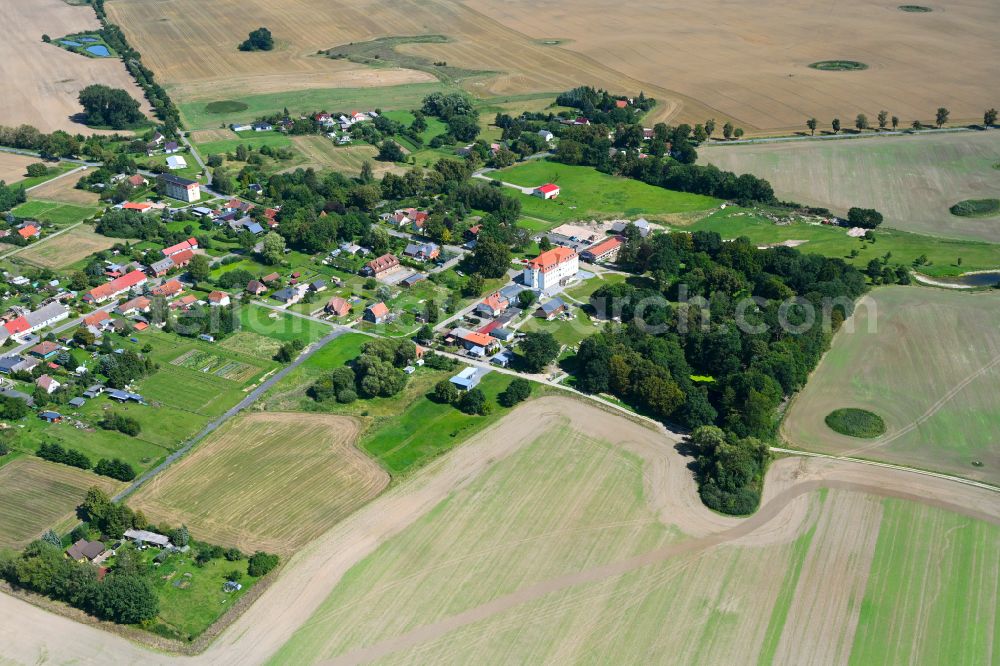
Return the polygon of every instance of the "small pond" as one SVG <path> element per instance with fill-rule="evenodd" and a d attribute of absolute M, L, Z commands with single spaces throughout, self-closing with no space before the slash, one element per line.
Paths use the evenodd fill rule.
<path fill-rule="evenodd" d="M 95 37 L 85 36 L 86 37 L 81 37 L 80 36 L 79 41 L 86 43 L 94 43 L 99 41 L 99 39 Z"/>
<path fill-rule="evenodd" d="M 99 57 L 109 57 L 111 54 L 108 48 L 104 44 L 95 45 L 89 46 L 85 49 L 89 54 L 95 55 Z"/>
<path fill-rule="evenodd" d="M 62 45 L 76 47 L 82 46 L 83 45 L 79 42 L 70 40 L 61 40 L 60 43 Z"/>
<path fill-rule="evenodd" d="M 1000 271 L 990 271 L 988 272 L 967 274 L 956 277 L 946 277 L 932 278 L 936 282 L 958 285 L 971 288 L 992 287 L 1000 282 Z"/>

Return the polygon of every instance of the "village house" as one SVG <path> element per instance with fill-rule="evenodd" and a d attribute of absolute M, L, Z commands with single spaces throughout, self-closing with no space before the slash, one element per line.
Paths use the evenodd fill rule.
<path fill-rule="evenodd" d="M 491 318 L 498 317 L 509 305 L 509 301 L 498 291 L 489 295 L 477 305 L 475 310 L 477 314 Z"/>
<path fill-rule="evenodd" d="M 38 359 L 33 357 L 9 356 L 0 358 L 0 373 L 11 375 L 18 372 L 29 372 L 41 362 Z"/>
<path fill-rule="evenodd" d="M 35 382 L 36 386 L 41 389 L 47 394 L 51 394 L 57 390 L 61 385 L 57 380 L 46 374 L 42 374 Z"/>
<path fill-rule="evenodd" d="M 212 291 L 208 297 L 208 302 L 210 306 L 224 307 L 230 305 L 231 300 L 229 294 L 221 291 Z"/>
<path fill-rule="evenodd" d="M 535 314 L 539 317 L 549 320 L 553 320 L 558 316 L 569 310 L 565 302 L 558 298 L 552 298 L 539 306 Z"/>
<path fill-rule="evenodd" d="M 260 281 L 255 279 L 251 280 L 247 283 L 246 290 L 247 292 L 255 296 L 259 296 L 266 292 L 268 288 Z"/>
<path fill-rule="evenodd" d="M 43 341 L 30 349 L 28 353 L 42 360 L 48 360 L 58 354 L 61 348 L 59 344 L 51 341 Z"/>
<path fill-rule="evenodd" d="M 351 310 L 351 304 L 346 299 L 339 297 L 334 297 L 327 303 L 324 309 L 327 313 L 332 314 L 338 317 L 342 317 L 348 315 Z"/>
<path fill-rule="evenodd" d="M 533 192 L 533 196 L 535 196 L 547 200 L 554 199 L 558 197 L 560 193 L 560 187 L 554 184 L 549 183 L 537 187 Z"/>
<path fill-rule="evenodd" d="M 198 300 L 196 296 L 189 294 L 176 299 L 169 304 L 169 308 L 176 310 L 188 310 L 192 306 L 198 302 Z"/>
<path fill-rule="evenodd" d="M 173 170 L 177 170 L 187 168 L 187 163 L 184 157 L 179 155 L 172 155 L 166 159 L 166 164 L 168 169 Z"/>
<path fill-rule="evenodd" d="M 174 269 L 175 265 L 172 257 L 166 257 L 162 259 L 151 263 L 149 267 L 149 271 L 153 277 L 162 277 Z"/>
<path fill-rule="evenodd" d="M 178 243 L 163 249 L 162 252 L 163 256 L 168 257 L 186 250 L 197 250 L 199 246 L 197 240 L 193 237 L 192 237 Z"/>
<path fill-rule="evenodd" d="M 537 134 L 541 137 L 544 142 L 550 143 L 555 139 L 554 134 L 550 131 L 542 129 L 544 130 L 539 130 Z"/>
<path fill-rule="evenodd" d="M 169 548 L 173 546 L 168 536 L 145 530 L 127 529 L 124 533 L 124 538 L 128 539 L 140 546 L 151 545 L 162 548 Z"/>
<path fill-rule="evenodd" d="M 49 410 L 39 413 L 39 418 L 49 423 L 57 423 L 61 422 L 63 417 L 60 413 L 54 411 Z"/>
<path fill-rule="evenodd" d="M 404 251 L 405 256 L 424 261 L 431 261 L 440 257 L 440 247 L 434 243 L 429 242 L 425 243 L 409 243 L 406 247 Z"/>
<path fill-rule="evenodd" d="M 363 274 L 370 277 L 379 278 L 399 270 L 401 266 L 399 259 L 392 254 L 386 254 L 367 262 L 363 270 Z"/>
<path fill-rule="evenodd" d="M 33 311 L 27 312 L 3 323 L 0 327 L 0 345 L 11 337 L 18 338 L 31 333 L 68 318 L 69 310 L 62 303 L 52 302 Z"/>
<path fill-rule="evenodd" d="M 387 322 L 390 316 L 390 312 L 388 308 L 382 301 L 371 305 L 366 308 L 363 317 L 365 321 L 376 324 L 381 324 Z"/>
<path fill-rule="evenodd" d="M 499 348 L 499 342 L 488 334 L 476 331 L 471 331 L 463 327 L 458 327 L 451 330 L 449 337 L 468 351 L 471 355 L 481 357 L 493 352 Z"/>
<path fill-rule="evenodd" d="M 150 290 L 150 294 L 157 296 L 163 296 L 168 298 L 177 295 L 183 290 L 183 285 L 175 278 L 154 287 Z"/>
<path fill-rule="evenodd" d="M 82 563 L 96 561 L 105 551 L 105 545 L 99 541 L 89 541 L 85 539 L 81 539 L 77 541 L 65 551 L 67 557 L 72 560 Z"/>
<path fill-rule="evenodd" d="M 469 391 L 476 387 L 484 376 L 490 372 L 490 369 L 468 366 L 454 376 L 450 378 L 450 382 L 463 391 Z"/>
<path fill-rule="evenodd" d="M 83 318 L 82 324 L 93 332 L 98 333 L 106 322 L 109 322 L 111 318 L 108 313 L 102 310 L 99 310 Z"/>
<path fill-rule="evenodd" d="M 136 188 L 143 187 L 148 185 L 148 180 L 140 174 L 136 174 L 129 177 L 127 181 L 132 187 Z"/>
<path fill-rule="evenodd" d="M 41 233 L 41 228 L 36 224 L 32 222 L 27 222 L 18 227 L 17 232 L 19 236 L 23 239 L 37 238 Z"/>
<path fill-rule="evenodd" d="M 152 300 L 144 296 L 140 296 L 123 303 L 116 308 L 116 312 L 124 316 L 129 316 L 149 312 Z"/>
<path fill-rule="evenodd" d="M 122 210 L 137 212 L 143 214 L 147 213 L 153 210 L 153 203 L 146 201 L 148 202 L 126 202 L 121 205 Z"/>
<path fill-rule="evenodd" d="M 529 288 L 544 291 L 564 283 L 578 273 L 579 267 L 579 257 L 574 250 L 564 247 L 556 247 L 540 255 L 529 262 L 523 271 L 522 279 L 524 284 Z"/>

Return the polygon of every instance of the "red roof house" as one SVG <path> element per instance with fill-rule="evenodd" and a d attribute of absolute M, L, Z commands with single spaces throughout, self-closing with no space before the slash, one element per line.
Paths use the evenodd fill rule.
<path fill-rule="evenodd" d="M 134 270 L 109 282 L 94 288 L 84 295 L 84 300 L 90 302 L 100 303 L 115 297 L 137 286 L 144 284 L 148 278 L 142 271 Z"/>
<path fill-rule="evenodd" d="M 192 237 L 191 238 L 166 248 L 162 250 L 163 255 L 166 257 L 174 255 L 187 250 L 193 250 L 198 249 L 198 241 Z"/>

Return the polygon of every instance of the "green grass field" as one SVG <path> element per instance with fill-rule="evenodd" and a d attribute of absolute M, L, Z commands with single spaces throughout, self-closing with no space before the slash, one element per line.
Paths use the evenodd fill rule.
<path fill-rule="evenodd" d="M 100 208 L 61 203 L 41 200 L 31 200 L 20 205 L 12 210 L 13 214 L 19 217 L 36 219 L 61 226 L 73 224 L 93 216 L 101 210 Z"/>
<path fill-rule="evenodd" d="M 205 156 L 213 154 L 219 154 L 224 155 L 231 152 L 235 152 L 239 145 L 243 145 L 250 149 L 258 150 L 263 147 L 280 148 L 293 146 L 292 139 L 283 133 L 275 132 L 248 132 L 238 133 L 232 132 L 233 137 L 229 139 L 223 139 L 203 142 L 196 144 L 200 153 Z"/>
<path fill-rule="evenodd" d="M 991 664 L 1000 577 L 1000 527 L 934 508 L 842 489 L 811 492 L 795 533 L 704 543 L 687 536 L 670 523 L 673 511 L 655 513 L 649 494 L 650 461 L 603 440 L 550 424 L 538 429 L 531 442 L 467 482 L 348 571 L 317 610 L 268 663 L 275 664 L 321 663 L 331 660 L 388 663 L 647 663 L 667 654 L 671 663 L 938 663 Z"/>
<path fill-rule="evenodd" d="M 423 97 L 433 92 L 446 89 L 444 85 L 436 82 L 380 87 L 362 88 L 311 89 L 278 93 L 252 95 L 241 97 L 239 101 L 247 105 L 245 110 L 214 114 L 206 111 L 206 106 L 211 100 L 202 100 L 180 104 L 180 110 L 186 124 L 193 129 L 209 129 L 240 121 L 249 121 L 266 114 L 278 113 L 287 107 L 292 115 L 324 110 L 331 112 L 381 108 L 385 110 L 418 108 Z"/>
<path fill-rule="evenodd" d="M 487 173 L 489 177 L 525 187 L 534 187 L 551 182 L 560 186 L 561 192 L 557 199 L 546 201 L 530 195 L 520 195 L 524 215 L 551 222 L 560 222 L 580 219 L 642 216 L 652 219 L 661 219 L 666 214 L 706 210 L 717 205 L 719 200 L 705 196 L 672 191 L 646 184 L 636 180 L 621 178 L 604 174 L 590 167 L 572 166 L 544 160 L 533 160 L 504 170 Z"/>
<path fill-rule="evenodd" d="M 726 239 L 743 236 L 760 245 L 774 244 L 793 240 L 806 242 L 798 246 L 799 251 L 842 258 L 862 269 L 873 259 L 881 259 L 887 252 L 891 253 L 890 262 L 910 266 L 918 257 L 925 256 L 929 263 L 919 267 L 920 272 L 939 277 L 959 275 L 969 271 L 994 269 L 1000 266 L 1000 245 L 978 241 L 945 239 L 886 228 L 880 228 L 875 231 L 876 242 L 871 243 L 847 236 L 843 228 L 797 222 L 785 225 L 777 225 L 769 219 L 750 210 L 726 207 L 682 229 L 686 231 L 708 230 L 717 232 Z M 851 259 L 850 252 L 858 249 L 859 255 Z"/>
<path fill-rule="evenodd" d="M 997 609 L 1000 605 L 1000 527 L 941 510 L 896 500 L 885 500 L 882 523 L 851 656 L 851 664 L 893 663 L 960 664 L 984 664 L 997 662 L 995 642 L 1000 631 Z"/>
<path fill-rule="evenodd" d="M 78 168 L 75 164 L 61 162 L 53 165 L 48 165 L 48 173 L 43 176 L 26 177 L 8 184 L 12 185 L 17 185 L 26 189 L 39 185 L 73 169 Z"/>
<path fill-rule="evenodd" d="M 282 313 L 257 305 L 250 304 L 239 308 L 242 329 L 253 332 L 285 342 L 297 339 L 307 344 L 318 340 L 330 331 L 330 327 L 314 321 Z"/>
<path fill-rule="evenodd" d="M 995 444 L 1000 435 L 1000 338 L 995 334 L 1000 326 L 1000 293 L 969 294 L 921 287 L 886 287 L 872 292 L 873 308 L 858 307 L 852 333 L 845 327 L 836 335 L 831 348 L 802 392 L 793 400 L 782 427 L 783 437 L 797 447 L 821 452 L 862 457 L 929 469 L 1000 484 L 1000 452 Z M 870 440 L 861 440 L 834 432 L 823 421 L 831 411 L 851 406 L 877 413 L 885 420 L 886 435 Z"/>
<path fill-rule="evenodd" d="M 699 163 L 709 163 L 737 173 L 750 173 L 769 180 L 779 198 L 809 205 L 826 207 L 843 216 L 851 206 L 872 207 L 885 214 L 885 226 L 940 237 L 1000 242 L 1000 216 L 985 218 L 965 218 L 953 216 L 948 208 L 960 200 L 996 197 L 1000 187 L 993 165 L 1000 154 L 1000 132 L 986 131 L 925 135 L 708 147 L 701 149 Z"/>

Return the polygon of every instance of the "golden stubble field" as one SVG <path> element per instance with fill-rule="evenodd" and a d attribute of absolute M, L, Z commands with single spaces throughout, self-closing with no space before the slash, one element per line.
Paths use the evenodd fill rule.
<path fill-rule="evenodd" d="M 398 84 L 429 79 L 424 73 L 386 67 L 374 68 L 316 57 L 317 50 L 385 36 L 446 34 L 448 44 L 404 44 L 399 50 L 463 68 L 496 72 L 494 76 L 468 80 L 464 85 L 481 96 L 559 91 L 575 85 L 590 84 L 624 92 L 643 91 L 664 101 L 649 120 L 731 118 L 747 130 L 761 132 L 802 128 L 811 115 L 826 123 L 836 115 L 848 124 L 861 111 L 873 118 L 882 107 L 908 121 L 931 119 L 937 106 L 948 106 L 954 120 L 980 118 L 984 108 L 998 103 L 1000 40 L 994 39 L 1000 6 L 987 0 L 966 0 L 926 13 L 902 13 L 895 3 L 873 5 L 852 0 L 832 8 L 802 1 L 740 8 L 717 0 L 698 4 L 633 0 L 612 10 L 598 0 L 582 0 L 572 3 L 470 0 L 377 0 L 359 5 L 342 1 L 294 0 L 277 4 L 261 0 L 205 2 L 185 0 L 151 3 L 140 0 L 110 0 L 107 9 L 143 53 L 145 60 L 180 99 L 224 99 L 235 92 L 264 93 L 308 88 Z M 279 46 L 271 53 L 239 54 L 235 45 L 259 24 L 270 28 Z M 862 72 L 824 72 L 808 68 L 813 61 L 850 58 L 870 65 Z"/>
<path fill-rule="evenodd" d="M 145 486 L 129 502 L 152 520 L 188 525 L 197 539 L 241 548 L 248 552 L 261 549 L 288 555 L 379 494 L 389 482 L 388 474 L 355 447 L 359 423 L 347 417 L 281 413 L 257 413 L 242 417 L 214 435 L 191 454 Z"/>
<path fill-rule="evenodd" d="M 61 0 L 34 0 L 4 3 L 0 52 L 0 79 L 3 83 L 3 92 L 0 96 L 0 124 L 9 125 L 31 124 L 45 133 L 60 129 L 75 133 L 91 133 L 86 127 L 70 119 L 83 110 L 77 100 L 79 91 L 91 84 L 99 83 L 127 90 L 148 114 L 149 106 L 142 92 L 126 70 L 121 60 L 114 58 L 89 58 L 41 41 L 42 34 L 48 34 L 53 40 L 71 33 L 98 29 L 100 25 L 92 8 L 88 6 L 72 6 Z"/>

